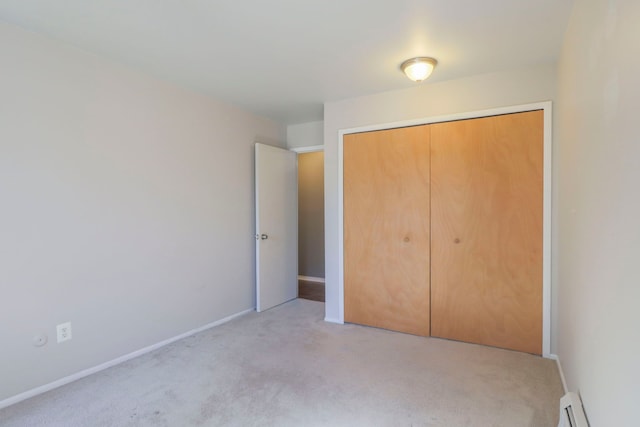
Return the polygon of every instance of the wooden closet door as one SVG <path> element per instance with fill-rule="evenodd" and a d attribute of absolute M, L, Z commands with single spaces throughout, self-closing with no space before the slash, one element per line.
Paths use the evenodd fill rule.
<path fill-rule="evenodd" d="M 542 283 L 543 111 L 535 111 L 437 124 L 431 126 L 431 204 L 432 230 L 431 261 L 432 335 L 440 337 L 539 354 L 542 346 Z"/>
<path fill-rule="evenodd" d="M 427 126 L 422 126 L 346 135 L 344 139 L 344 299 L 345 321 L 425 336 L 430 333 L 429 295 L 429 132 Z"/>

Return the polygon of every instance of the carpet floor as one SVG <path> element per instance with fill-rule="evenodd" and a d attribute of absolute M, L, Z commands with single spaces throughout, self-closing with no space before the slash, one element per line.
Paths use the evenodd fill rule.
<path fill-rule="evenodd" d="M 556 426 L 559 400 L 562 389 L 555 362 L 528 354 L 433 338 L 425 338 L 355 325 L 337 325 L 324 322 L 324 303 L 298 299 L 262 313 L 252 313 L 31 399 L 0 410 L 0 425 L 7 427 L 66 426 L 395 426 Z"/>

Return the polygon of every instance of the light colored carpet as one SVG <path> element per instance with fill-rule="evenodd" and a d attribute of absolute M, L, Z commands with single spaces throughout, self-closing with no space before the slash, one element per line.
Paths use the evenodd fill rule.
<path fill-rule="evenodd" d="M 562 389 L 554 361 L 526 354 L 439 339 L 424 338 L 354 325 L 335 325 L 323 321 L 324 303 L 298 299 L 263 313 L 252 313 L 130 361 L 0 411 L 0 426 L 12 426 L 300 426 L 555 426 Z"/>

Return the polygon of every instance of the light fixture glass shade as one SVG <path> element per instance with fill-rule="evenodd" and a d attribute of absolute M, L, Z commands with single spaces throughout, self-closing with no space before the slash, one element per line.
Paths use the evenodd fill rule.
<path fill-rule="evenodd" d="M 415 57 L 417 58 L 412 58 L 405 61 L 401 64 L 402 71 L 406 74 L 408 78 L 414 81 L 419 82 L 424 80 L 429 77 L 437 63 L 437 62 L 434 58 L 426 57 Z"/>

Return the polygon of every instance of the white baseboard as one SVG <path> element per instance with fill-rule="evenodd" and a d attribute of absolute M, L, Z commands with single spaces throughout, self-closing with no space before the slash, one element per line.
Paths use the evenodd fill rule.
<path fill-rule="evenodd" d="M 556 361 L 557 366 L 565 394 L 568 392 L 568 389 L 564 374 L 561 363 L 560 362 L 559 356 L 555 354 L 549 354 L 548 358 Z"/>
<path fill-rule="evenodd" d="M 325 322 L 339 324 L 344 324 L 344 322 L 338 319 L 328 318 L 330 317 L 325 317 L 324 320 Z"/>
<path fill-rule="evenodd" d="M 298 278 L 298 280 L 310 281 L 311 282 L 325 283 L 325 279 L 323 278 L 317 277 L 305 276 L 299 275 Z"/>
<path fill-rule="evenodd" d="M 14 404 L 54 389 L 111 367 L 148 353 L 179 340 L 228 322 L 232 320 L 255 310 L 251 308 L 205 325 L 149 346 L 93 367 L 81 371 L 27 391 L 0 401 L 0 409 L 7 407 Z"/>

